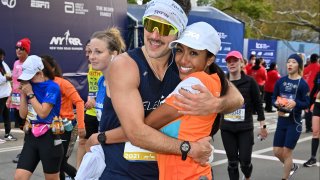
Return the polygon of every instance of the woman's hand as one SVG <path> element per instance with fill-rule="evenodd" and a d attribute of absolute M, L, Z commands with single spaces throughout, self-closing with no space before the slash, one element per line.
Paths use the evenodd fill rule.
<path fill-rule="evenodd" d="M 85 135 L 86 137 L 86 132 L 85 128 L 78 128 L 78 132 L 79 138 L 84 139 Z"/>
<path fill-rule="evenodd" d="M 85 104 L 85 108 L 88 109 L 94 108 L 95 107 L 95 103 L 96 103 L 95 99 L 88 99 L 88 100 Z"/>
<path fill-rule="evenodd" d="M 289 98 L 288 102 L 285 107 L 288 109 L 292 109 L 296 106 L 296 102 L 294 100 L 290 99 Z"/>
<path fill-rule="evenodd" d="M 89 152 L 90 151 L 90 147 L 94 145 L 101 144 L 98 142 L 98 138 L 97 138 L 99 133 L 96 133 L 92 134 L 86 142 L 85 146 L 86 152 Z"/>
<path fill-rule="evenodd" d="M 33 92 L 32 87 L 30 83 L 26 81 L 24 81 L 20 83 L 19 89 L 20 89 L 22 93 L 27 94 L 25 95 L 33 94 Z"/>

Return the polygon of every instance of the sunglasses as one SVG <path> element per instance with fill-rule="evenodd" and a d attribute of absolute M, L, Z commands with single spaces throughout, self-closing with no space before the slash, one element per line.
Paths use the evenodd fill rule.
<path fill-rule="evenodd" d="M 146 30 L 151 33 L 157 30 L 161 36 L 163 36 L 174 35 L 178 33 L 178 29 L 174 26 L 172 24 L 163 22 L 158 20 L 153 19 L 149 17 L 144 17 L 143 20 L 143 25 Z"/>
<path fill-rule="evenodd" d="M 25 51 L 25 48 L 16 46 L 17 47 L 15 47 L 17 51 L 19 49 L 21 51 Z"/>

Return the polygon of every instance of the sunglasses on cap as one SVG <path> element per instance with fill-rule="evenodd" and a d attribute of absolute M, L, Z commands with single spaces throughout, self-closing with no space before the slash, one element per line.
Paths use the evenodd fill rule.
<path fill-rule="evenodd" d="M 16 46 L 17 47 L 15 47 L 17 51 L 19 49 L 21 51 L 25 51 L 25 48 Z"/>
<path fill-rule="evenodd" d="M 143 25 L 146 30 L 151 33 L 157 30 L 161 36 L 163 36 L 174 35 L 178 33 L 178 29 L 174 26 L 172 24 L 163 22 L 158 20 L 153 19 L 149 17 L 144 17 L 143 20 Z"/>

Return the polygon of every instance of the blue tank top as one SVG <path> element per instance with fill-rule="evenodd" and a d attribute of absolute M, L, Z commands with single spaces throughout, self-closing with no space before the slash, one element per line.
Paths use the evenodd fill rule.
<path fill-rule="evenodd" d="M 142 99 L 146 117 L 153 109 L 157 108 L 162 100 L 173 91 L 180 81 L 176 64 L 175 64 L 173 56 L 170 57 L 168 68 L 162 81 L 158 80 L 149 66 L 140 47 L 132 50 L 128 51 L 129 56 L 137 63 L 140 75 L 140 82 L 139 89 Z M 123 158 L 124 147 L 125 143 L 120 143 L 116 144 L 108 144 L 102 146 L 104 150 L 106 167 L 100 179 L 137 179 L 141 180 L 144 179 L 148 180 L 153 179 L 158 179 L 158 168 L 156 162 L 130 162 Z M 107 131 L 119 127 L 120 123 L 116 114 L 112 106 L 112 100 L 106 95 L 104 102 L 104 106 L 100 123 L 100 131 Z"/>

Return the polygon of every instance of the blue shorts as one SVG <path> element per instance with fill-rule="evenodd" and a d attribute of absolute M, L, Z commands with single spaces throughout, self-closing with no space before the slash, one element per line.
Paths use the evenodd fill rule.
<path fill-rule="evenodd" d="M 294 149 L 300 136 L 302 130 L 302 126 L 300 120 L 299 123 L 294 121 L 294 120 L 287 118 L 285 119 L 278 119 L 278 121 L 276 131 L 274 137 L 273 146 L 276 147 L 286 147 L 290 149 Z"/>

